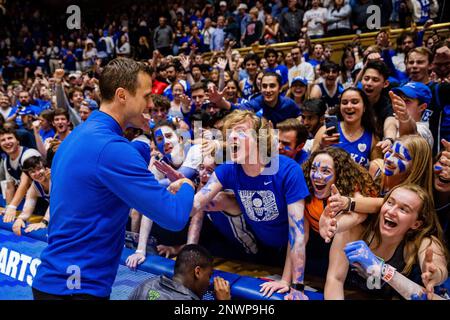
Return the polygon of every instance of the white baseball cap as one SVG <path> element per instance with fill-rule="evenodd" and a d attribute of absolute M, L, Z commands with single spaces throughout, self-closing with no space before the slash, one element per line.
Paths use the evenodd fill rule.
<path fill-rule="evenodd" d="M 227 6 L 227 5 L 226 1 L 221 1 L 219 4 L 219 6 Z"/>
<path fill-rule="evenodd" d="M 240 3 L 237 9 L 239 10 L 242 9 L 247 10 L 248 8 L 246 4 L 244 3 Z"/>

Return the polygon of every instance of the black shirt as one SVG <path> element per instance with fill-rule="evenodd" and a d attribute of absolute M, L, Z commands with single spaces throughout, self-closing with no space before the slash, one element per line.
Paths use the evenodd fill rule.
<path fill-rule="evenodd" d="M 394 116 L 394 111 L 392 105 L 391 100 L 387 94 L 388 93 L 382 92 L 378 101 L 372 106 L 375 116 L 376 131 L 380 137 L 381 138 L 383 137 L 383 133 L 384 123 L 387 118 L 391 116 Z"/>

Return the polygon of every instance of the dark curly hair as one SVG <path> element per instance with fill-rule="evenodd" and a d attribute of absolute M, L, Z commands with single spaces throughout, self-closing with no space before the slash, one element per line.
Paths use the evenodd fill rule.
<path fill-rule="evenodd" d="M 302 166 L 305 178 L 310 194 L 314 194 L 314 190 L 310 177 L 311 166 L 316 156 L 320 154 L 328 154 L 334 161 L 335 176 L 336 178 L 335 185 L 342 195 L 349 196 L 353 196 L 356 191 L 367 197 L 373 197 L 379 195 L 379 187 L 373 180 L 368 171 L 356 163 L 347 152 L 340 148 L 334 147 L 328 147 L 323 149 L 313 152 L 308 160 Z M 307 202 L 311 202 L 311 196 L 307 201 Z"/>

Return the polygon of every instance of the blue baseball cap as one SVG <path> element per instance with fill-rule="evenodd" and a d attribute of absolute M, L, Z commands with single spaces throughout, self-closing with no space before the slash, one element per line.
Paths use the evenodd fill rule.
<path fill-rule="evenodd" d="M 309 85 L 308 84 L 308 80 L 302 77 L 298 76 L 299 77 L 296 77 L 292 80 L 291 85 L 292 86 L 295 82 L 299 82 L 305 86 Z"/>
<path fill-rule="evenodd" d="M 87 98 L 82 102 L 86 102 L 88 106 L 91 110 L 97 110 L 99 108 L 97 103 L 96 101 L 92 99 Z"/>
<path fill-rule="evenodd" d="M 409 82 L 404 85 L 400 87 L 393 88 L 392 90 L 395 94 L 399 94 L 400 93 L 409 98 L 414 99 L 418 99 L 421 103 L 425 103 L 429 104 L 432 98 L 432 94 L 430 88 L 426 85 L 422 83 L 418 82 Z"/>

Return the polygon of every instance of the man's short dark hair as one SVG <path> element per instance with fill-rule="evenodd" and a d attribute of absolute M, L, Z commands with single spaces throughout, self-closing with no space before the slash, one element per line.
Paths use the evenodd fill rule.
<path fill-rule="evenodd" d="M 38 156 L 34 156 L 27 158 L 23 163 L 22 167 L 22 171 L 25 172 L 26 175 L 31 178 L 29 174 L 29 172 L 37 167 L 42 164 L 45 167 L 47 167 L 46 162 L 42 157 Z"/>
<path fill-rule="evenodd" d="M 7 126 L 8 122 L 7 124 L 6 122 L 4 126 L 0 128 L 0 136 L 6 134 L 10 134 L 14 135 L 16 139 L 20 141 L 20 139 L 16 130 L 13 126 Z"/>
<path fill-rule="evenodd" d="M 210 72 L 211 70 L 211 66 L 207 64 L 204 63 L 200 65 L 200 70 L 202 73 L 205 72 Z"/>
<path fill-rule="evenodd" d="M 82 88 L 77 86 L 76 86 L 71 89 L 70 89 L 68 94 L 69 100 L 72 100 L 75 93 L 76 92 L 80 92 L 83 96 L 84 94 L 84 92 Z"/>
<path fill-rule="evenodd" d="M 197 266 L 204 268 L 213 267 L 213 258 L 207 250 L 201 246 L 196 244 L 190 244 L 185 246 L 180 252 L 176 260 L 174 270 L 174 275 L 182 274 L 186 274 L 193 271 Z"/>
<path fill-rule="evenodd" d="M 363 75 L 365 74 L 368 69 L 373 69 L 377 71 L 383 76 L 384 80 L 387 80 L 389 76 L 390 72 L 389 69 L 385 63 L 381 61 L 369 61 L 363 71 Z"/>
<path fill-rule="evenodd" d="M 155 106 L 163 108 L 166 112 L 167 111 L 170 109 L 170 102 L 168 98 L 162 95 L 156 94 L 152 94 L 151 97 Z"/>
<path fill-rule="evenodd" d="M 320 64 L 320 71 L 323 72 L 327 73 L 333 70 L 337 72 L 339 72 L 340 68 L 339 65 L 334 62 L 330 61 L 325 61 Z"/>
<path fill-rule="evenodd" d="M 278 56 L 278 55 L 277 51 L 273 48 L 269 48 L 265 50 L 264 54 L 264 58 L 267 58 L 270 54 L 274 54 L 277 58 Z"/>
<path fill-rule="evenodd" d="M 194 64 L 193 66 L 192 64 L 191 70 L 193 70 L 194 68 L 198 68 L 201 72 L 201 65 L 199 64 Z"/>
<path fill-rule="evenodd" d="M 246 64 L 249 61 L 255 61 L 258 66 L 260 61 L 260 60 L 259 56 L 253 53 L 251 53 L 247 54 L 244 58 L 243 63 L 244 68 Z"/>
<path fill-rule="evenodd" d="M 200 81 L 196 83 L 191 86 L 191 93 L 197 90 L 202 90 L 206 91 L 207 89 L 205 83 Z"/>
<path fill-rule="evenodd" d="M 49 122 L 52 122 L 54 115 L 54 110 L 48 109 L 44 110 L 38 115 L 40 116 Z"/>
<path fill-rule="evenodd" d="M 65 116 L 68 121 L 70 121 L 70 119 L 69 114 L 67 110 L 63 108 L 56 108 L 53 113 L 53 115 L 52 122 L 56 116 L 60 116 L 61 115 Z"/>
<path fill-rule="evenodd" d="M 158 65 L 156 71 L 159 72 L 165 71 L 168 67 L 169 66 L 165 63 L 160 63 L 162 64 Z"/>
<path fill-rule="evenodd" d="M 128 58 L 116 58 L 108 63 L 103 70 L 100 76 L 99 83 L 100 91 L 102 99 L 106 101 L 113 101 L 117 88 L 121 87 L 127 90 L 134 95 L 138 86 L 138 74 L 141 72 L 145 73 L 151 76 L 151 71 L 148 65 Z"/>
<path fill-rule="evenodd" d="M 265 77 L 275 77 L 280 87 L 282 86 L 282 80 L 281 76 L 277 73 L 272 71 L 267 71 L 263 73 L 263 75 L 262 80 Z"/>
<path fill-rule="evenodd" d="M 313 113 L 319 117 L 319 118 L 323 116 L 324 116 L 325 113 L 327 108 L 325 101 L 321 98 L 314 98 L 316 99 L 311 99 L 305 100 L 302 106 L 300 107 L 302 112 L 309 112 Z"/>
<path fill-rule="evenodd" d="M 296 146 L 298 146 L 303 143 L 305 143 L 308 137 L 309 136 L 308 131 L 305 126 L 301 123 L 299 119 L 295 118 L 289 118 L 277 124 L 277 129 L 281 131 L 296 131 Z"/>

